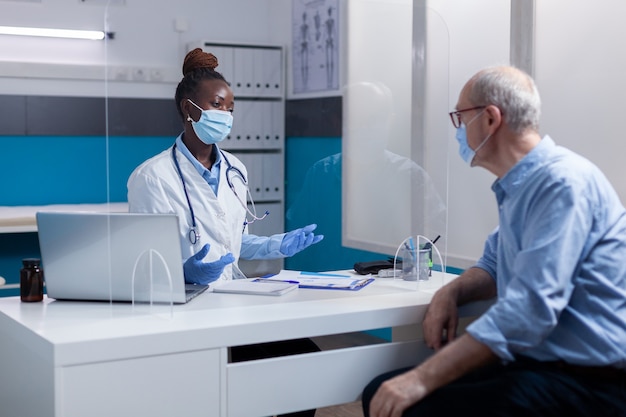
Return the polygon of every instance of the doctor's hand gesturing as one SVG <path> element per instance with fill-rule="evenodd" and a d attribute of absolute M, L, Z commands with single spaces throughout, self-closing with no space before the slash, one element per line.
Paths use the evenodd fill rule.
<path fill-rule="evenodd" d="M 296 229 L 285 234 L 281 243 L 280 252 L 284 255 L 289 257 L 322 240 L 325 236 L 321 235 L 314 235 L 313 232 L 317 226 L 316 224 L 309 224 L 311 225 Z"/>
<path fill-rule="evenodd" d="M 221 275 L 226 265 L 231 264 L 235 259 L 232 253 L 227 253 L 214 262 L 201 262 L 208 253 L 210 249 L 210 244 L 205 244 L 198 252 L 185 261 L 183 266 L 185 281 L 191 283 L 205 285 L 217 280 Z"/>

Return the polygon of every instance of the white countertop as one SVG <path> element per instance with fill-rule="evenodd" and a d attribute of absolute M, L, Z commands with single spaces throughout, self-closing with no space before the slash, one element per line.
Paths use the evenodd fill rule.
<path fill-rule="evenodd" d="M 65 212 L 70 211 L 107 212 L 128 212 L 128 203 L 122 203 L 83 204 L 60 204 L 48 205 L 26 206 L 0 206 L 0 233 L 12 233 L 37 232 L 36 217 L 36 213 L 40 211 L 58 211 Z"/>
<path fill-rule="evenodd" d="M 0 298 L 0 329 L 9 329 L 26 344 L 46 355 L 53 354 L 56 365 L 62 365 L 118 359 L 135 355 L 164 354 L 180 350 L 183 345 L 187 351 L 262 342 L 286 338 L 309 337 L 413 324 L 423 314 L 433 294 L 443 281 L 452 280 L 456 275 L 434 272 L 429 282 L 410 282 L 388 278 L 379 279 L 358 291 L 314 289 L 299 289 L 280 296 L 204 293 L 184 305 L 134 305 L 126 303 L 57 301 L 45 297 L 42 303 L 22 303 L 18 297 Z M 140 337 L 143 343 L 136 343 Z"/>

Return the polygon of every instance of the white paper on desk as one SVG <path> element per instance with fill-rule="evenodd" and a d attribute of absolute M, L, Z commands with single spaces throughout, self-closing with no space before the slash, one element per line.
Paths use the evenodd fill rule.
<path fill-rule="evenodd" d="M 344 277 L 316 276 L 302 275 L 300 271 L 281 270 L 281 272 L 275 275 L 270 277 L 272 280 L 293 281 L 297 281 L 301 287 L 329 288 L 330 289 L 334 288 L 339 289 L 353 289 L 357 287 L 362 283 L 363 279 L 348 276 Z"/>
<path fill-rule="evenodd" d="M 297 281 L 300 276 L 300 271 L 290 270 L 281 270 L 279 273 L 268 277 L 269 278 L 273 280 L 293 281 Z"/>
<path fill-rule="evenodd" d="M 337 288 L 352 289 L 360 285 L 362 279 L 344 278 L 302 278 L 302 277 L 298 279 L 300 287 L 308 287 L 331 288 Z"/>

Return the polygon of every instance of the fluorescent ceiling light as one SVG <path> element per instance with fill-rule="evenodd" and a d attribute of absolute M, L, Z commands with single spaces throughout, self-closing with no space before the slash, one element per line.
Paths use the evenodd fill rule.
<path fill-rule="evenodd" d="M 97 40 L 103 40 L 105 37 L 112 38 L 112 34 L 106 33 L 102 31 L 78 30 L 55 29 L 41 28 L 15 27 L 5 26 L 0 26 L 0 34 L 10 35 L 31 36 L 66 38 L 80 39 Z"/>

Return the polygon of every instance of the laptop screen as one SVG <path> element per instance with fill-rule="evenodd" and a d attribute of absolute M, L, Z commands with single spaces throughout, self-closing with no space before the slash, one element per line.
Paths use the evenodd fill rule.
<path fill-rule="evenodd" d="M 179 237 L 178 218 L 171 214 L 69 212 L 37 212 L 37 221 L 41 254 L 48 297 L 59 299 L 182 303 L 186 302 L 182 260 Z"/>

